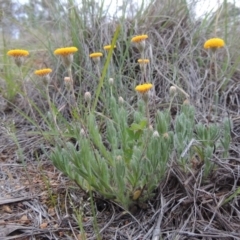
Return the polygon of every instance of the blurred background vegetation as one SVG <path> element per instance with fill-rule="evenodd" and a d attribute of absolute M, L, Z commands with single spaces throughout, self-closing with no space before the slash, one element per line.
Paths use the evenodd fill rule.
<path fill-rule="evenodd" d="M 240 16 L 240 9 L 233 3 L 229 3 L 225 0 L 220 4 L 216 10 L 204 14 L 200 19 L 196 7 L 199 1 L 174 0 L 143 2 L 125 1 L 117 8 L 112 4 L 103 1 L 85 0 L 80 2 L 75 0 L 61 1 L 32 0 L 27 3 L 22 4 L 17 1 L 11 0 L 7 1 L 0 1 L 1 36 L 0 41 L 1 57 L 0 68 L 4 69 L 9 63 L 5 56 L 6 51 L 12 48 L 26 48 L 31 51 L 31 57 L 29 63 L 30 70 L 47 66 L 52 67 L 56 62 L 56 58 L 53 58 L 53 50 L 58 47 L 73 45 L 79 48 L 79 54 L 75 56 L 75 63 L 79 66 L 74 75 L 78 79 L 79 85 L 84 85 L 84 91 L 89 90 L 89 78 L 93 78 L 91 62 L 88 56 L 91 52 L 102 51 L 103 46 L 110 43 L 117 26 L 122 27 L 117 42 L 117 48 L 114 58 L 114 70 L 117 83 L 121 82 L 129 84 L 129 80 L 139 78 L 137 60 L 139 56 L 136 50 L 129 43 L 133 35 L 145 33 L 149 35 L 149 49 L 146 57 L 150 58 L 152 63 L 150 71 L 151 82 L 158 84 L 160 77 L 156 69 L 157 67 L 164 76 L 176 82 L 175 76 L 178 75 L 178 79 L 187 78 L 183 81 L 197 81 L 205 76 L 203 71 L 195 68 L 197 67 L 204 68 L 202 56 L 206 55 L 202 50 L 203 42 L 210 37 L 222 37 L 226 43 L 231 59 L 225 60 L 226 53 L 221 52 L 223 71 L 227 70 L 227 64 L 238 65 L 240 61 L 238 52 L 239 48 L 238 39 Z M 3 70 L 0 77 L 4 79 L 8 78 L 7 70 Z M 228 73 L 227 78 L 235 72 L 236 68 Z M 195 62 L 194 73 L 190 73 Z M 187 89 L 191 95 L 193 89 Z M 186 67 L 191 61 L 193 65 Z M 124 90 L 121 94 L 127 96 Z M 162 85 L 164 94 L 166 89 Z"/>

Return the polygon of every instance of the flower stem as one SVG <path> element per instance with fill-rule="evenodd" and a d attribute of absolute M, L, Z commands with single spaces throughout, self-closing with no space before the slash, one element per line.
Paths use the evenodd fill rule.
<path fill-rule="evenodd" d="M 36 123 L 36 116 L 34 114 L 31 103 L 30 102 L 28 96 L 27 91 L 24 80 L 23 75 L 22 69 L 23 68 L 19 67 L 20 77 L 22 83 L 23 95 L 24 99 L 26 99 L 28 107 L 29 107 L 31 114 L 35 121 Z M 24 104 L 25 106 L 25 103 Z"/>
<path fill-rule="evenodd" d="M 49 86 L 47 83 L 46 88 L 46 93 L 47 101 L 49 106 L 49 110 L 51 113 L 51 115 L 53 119 L 55 125 L 59 131 L 60 131 L 60 130 L 57 124 L 56 115 L 54 112 L 54 110 L 53 110 L 50 98 L 49 90 Z"/>
<path fill-rule="evenodd" d="M 91 111 L 94 112 L 96 108 L 98 100 L 99 97 L 101 92 L 101 88 L 102 88 L 105 77 L 107 73 L 107 70 L 109 66 L 113 51 L 113 49 L 110 49 L 108 53 L 108 55 L 104 66 L 100 80 L 97 87 L 95 97 Z M 120 25 L 119 25 L 116 30 L 114 34 L 114 36 L 111 45 L 115 46 L 121 28 Z"/>
<path fill-rule="evenodd" d="M 99 230 L 98 228 L 96 215 L 94 206 L 93 197 L 91 186 L 89 191 L 90 197 L 90 201 L 91 207 L 93 218 L 93 225 L 96 236 L 96 238 L 97 240 L 101 240 L 101 238 L 99 234 Z"/>

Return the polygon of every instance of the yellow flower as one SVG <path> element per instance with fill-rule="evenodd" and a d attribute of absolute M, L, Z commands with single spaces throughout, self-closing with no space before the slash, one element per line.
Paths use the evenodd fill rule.
<path fill-rule="evenodd" d="M 138 35 L 134 37 L 131 39 L 131 42 L 133 42 L 137 43 L 143 41 L 148 38 L 148 35 Z"/>
<path fill-rule="evenodd" d="M 110 50 L 111 46 L 112 45 L 105 45 L 104 48 L 106 50 Z M 113 48 L 116 48 L 116 45 L 114 45 Z"/>
<path fill-rule="evenodd" d="M 19 49 L 15 49 L 13 50 L 9 50 L 7 53 L 7 55 L 14 57 L 24 57 L 29 55 L 29 52 L 27 50 Z"/>
<path fill-rule="evenodd" d="M 100 52 L 96 52 L 91 54 L 88 56 L 91 58 L 98 58 L 103 56 L 104 55 Z"/>
<path fill-rule="evenodd" d="M 70 68 L 71 65 L 73 61 L 73 54 L 79 50 L 75 47 L 66 47 L 64 48 L 59 48 L 54 51 L 55 56 L 56 55 L 60 55 L 62 57 L 63 63 L 66 68 Z"/>
<path fill-rule="evenodd" d="M 19 49 L 15 49 L 13 50 L 9 50 L 7 53 L 8 56 L 10 56 L 14 57 L 15 64 L 19 67 L 21 67 L 25 60 L 25 57 L 29 55 L 29 52 L 27 50 Z"/>
<path fill-rule="evenodd" d="M 48 68 L 43 68 L 45 69 L 40 69 L 35 71 L 34 73 L 39 76 L 43 76 L 47 75 L 52 72 L 52 69 Z"/>
<path fill-rule="evenodd" d="M 78 51 L 79 50 L 75 47 L 67 47 L 63 48 L 59 48 L 54 51 L 54 53 L 55 55 L 66 56 L 74 53 Z"/>
<path fill-rule="evenodd" d="M 149 83 L 144 83 L 146 84 L 137 85 L 135 88 L 136 91 L 143 94 L 144 93 L 148 92 L 153 86 L 153 85 Z"/>
<path fill-rule="evenodd" d="M 208 40 L 204 43 L 204 47 L 205 49 L 212 48 L 214 49 L 218 48 L 223 47 L 225 44 L 224 40 L 220 38 L 212 38 Z"/>
<path fill-rule="evenodd" d="M 52 69 L 48 68 L 43 68 L 45 69 L 40 69 L 35 71 L 34 73 L 39 76 L 42 77 L 43 83 L 46 85 L 44 86 L 48 86 L 49 82 L 50 84 L 51 79 L 49 73 L 53 72 L 52 71 Z"/>
<path fill-rule="evenodd" d="M 138 59 L 138 63 L 141 64 L 145 64 L 149 63 L 149 59 Z"/>
<path fill-rule="evenodd" d="M 146 43 L 145 41 L 148 37 L 148 35 L 138 35 L 134 37 L 131 39 L 131 42 L 135 44 L 135 45 L 138 49 L 140 53 L 144 53 L 143 52 L 145 48 Z"/>

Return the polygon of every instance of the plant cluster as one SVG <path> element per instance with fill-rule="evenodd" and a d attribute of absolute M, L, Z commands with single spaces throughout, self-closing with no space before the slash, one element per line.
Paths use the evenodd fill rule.
<path fill-rule="evenodd" d="M 206 125 L 195 121 L 195 109 L 190 103 L 189 95 L 182 89 L 175 84 L 169 88 L 170 100 L 169 107 L 163 110 L 159 110 L 152 116 L 149 110 L 151 96 L 154 95 L 154 85 L 147 80 L 146 73 L 147 66 L 151 62 L 145 56 L 148 35 L 141 35 L 133 37 L 131 41 L 137 48 L 141 56 L 138 60 L 142 77 L 135 89 L 138 95 L 136 109 L 134 108 L 113 90 L 114 86 L 114 78 L 109 78 L 109 82 L 105 81 L 107 68 L 111 68 L 111 57 L 116 46 L 117 35 L 115 35 L 111 45 L 103 46 L 108 53 L 106 63 L 102 71 L 99 64 L 103 55 L 100 51 L 93 53 L 89 56 L 93 61 L 99 81 L 97 89 L 94 93 L 86 92 L 84 96 L 84 103 L 79 101 L 75 93 L 75 85 L 71 67 L 74 61 L 74 54 L 79 50 L 75 47 L 69 47 L 56 49 L 53 54 L 60 56 L 68 75 L 64 79 L 67 101 L 70 107 L 71 121 L 64 118 L 52 102 L 49 93 L 49 86 L 52 69 L 48 68 L 35 70 L 35 74 L 41 78 L 45 87 L 46 95 L 50 111 L 49 116 L 45 118 L 50 130 L 55 132 L 50 138 L 55 144 L 49 157 L 57 168 L 75 182 L 82 189 L 87 192 L 95 192 L 106 198 L 115 202 L 125 209 L 129 209 L 134 204 L 138 204 L 152 198 L 155 190 L 166 176 L 167 170 L 173 163 L 179 165 L 184 173 L 202 168 L 204 169 L 204 177 L 208 177 L 215 166 L 212 160 L 214 153 L 218 152 L 220 157 L 227 157 L 231 140 L 230 133 L 230 121 L 227 117 L 222 123 L 210 123 Z M 29 53 L 25 50 L 17 49 L 11 50 L 6 54 L 13 57 L 20 71 L 26 57 Z M 171 109 L 174 99 L 179 92 L 184 93 L 186 98 L 174 119 L 171 115 Z M 216 49 L 224 46 L 224 40 L 217 38 L 206 41 L 203 48 L 210 48 L 215 55 Z M 101 112 L 97 110 L 97 105 L 101 102 L 105 102 Z M 34 106 L 28 98 L 27 103 L 32 112 Z M 28 97 L 23 87 L 24 96 Z M 103 96 L 108 96 L 108 99 L 103 99 Z"/>

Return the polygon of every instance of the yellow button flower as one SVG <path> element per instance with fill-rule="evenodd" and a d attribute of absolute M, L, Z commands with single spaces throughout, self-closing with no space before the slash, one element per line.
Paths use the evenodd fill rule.
<path fill-rule="evenodd" d="M 17 57 L 24 57 L 29 55 L 29 52 L 27 50 L 19 49 L 15 49 L 13 50 L 9 50 L 7 53 L 8 56 Z"/>
<path fill-rule="evenodd" d="M 144 53 L 143 52 L 145 48 L 146 43 L 145 41 L 148 37 L 148 35 L 138 35 L 134 37 L 131 39 L 131 41 L 134 45 L 135 43 L 135 45 L 138 49 L 140 53 Z"/>
<path fill-rule="evenodd" d="M 79 50 L 75 47 L 66 47 L 64 48 L 59 48 L 54 51 L 55 56 L 56 55 L 65 56 L 72 54 L 73 54 Z"/>
<path fill-rule="evenodd" d="M 39 76 L 43 76 L 47 75 L 52 72 L 52 69 L 48 68 L 43 68 L 45 69 L 40 69 L 35 71 L 34 73 Z"/>
<path fill-rule="evenodd" d="M 52 69 L 48 68 L 44 68 L 42 69 L 37 70 L 33 73 L 36 75 L 42 78 L 42 80 L 45 86 L 48 87 L 49 84 L 51 80 L 50 75 L 49 75 L 52 71 Z"/>
<path fill-rule="evenodd" d="M 110 50 L 111 49 L 111 45 L 105 45 L 104 48 L 104 50 Z M 116 48 L 116 45 L 114 45 L 113 48 Z"/>
<path fill-rule="evenodd" d="M 66 68 L 70 68 L 71 65 L 73 61 L 73 54 L 79 50 L 75 47 L 66 47 L 64 48 L 59 48 L 54 51 L 54 54 L 57 55 L 61 56 L 61 57 L 63 61 L 63 63 Z"/>
<path fill-rule="evenodd" d="M 89 57 L 92 58 L 93 61 L 97 64 L 101 63 L 100 62 L 100 57 L 101 57 L 104 55 L 100 52 L 95 52 L 91 54 L 90 53 Z"/>
<path fill-rule="evenodd" d="M 12 49 L 14 50 L 9 50 L 7 53 L 8 56 L 14 57 L 15 64 L 19 67 L 21 67 L 25 60 L 25 57 L 29 55 L 29 52 L 27 50 L 19 49 Z"/>
<path fill-rule="evenodd" d="M 138 63 L 141 64 L 145 64 L 149 63 L 149 59 L 138 59 Z"/>
<path fill-rule="evenodd" d="M 148 37 L 148 35 L 138 35 L 136 36 L 131 39 L 131 42 L 135 42 L 136 43 L 146 40 Z"/>
<path fill-rule="evenodd" d="M 153 86 L 153 85 L 149 83 L 144 83 L 146 84 L 137 85 L 135 88 L 136 91 L 143 94 L 144 93 L 148 92 Z"/>
<path fill-rule="evenodd" d="M 103 56 L 104 55 L 100 52 L 96 52 L 91 54 L 88 56 L 91 58 L 98 58 Z"/>
<path fill-rule="evenodd" d="M 219 38 L 212 38 L 208 40 L 204 43 L 204 48 L 207 49 L 212 48 L 214 49 L 224 47 L 225 43 L 223 39 Z"/>

